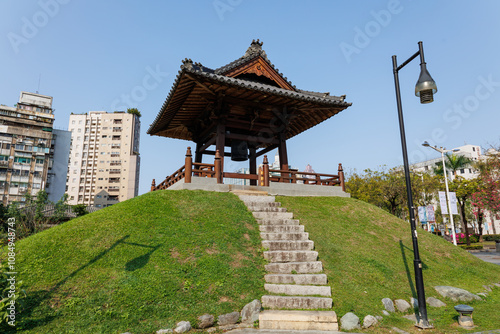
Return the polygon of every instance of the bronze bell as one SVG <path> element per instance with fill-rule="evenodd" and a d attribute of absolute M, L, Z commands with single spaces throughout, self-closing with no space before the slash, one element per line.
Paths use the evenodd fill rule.
<path fill-rule="evenodd" d="M 248 144 L 246 141 L 236 140 L 232 140 L 231 145 L 231 160 L 234 161 L 239 161 L 239 162 L 248 160 Z"/>

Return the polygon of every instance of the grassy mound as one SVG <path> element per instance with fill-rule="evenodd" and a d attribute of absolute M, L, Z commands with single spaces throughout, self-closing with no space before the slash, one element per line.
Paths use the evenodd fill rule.
<path fill-rule="evenodd" d="M 206 313 L 217 315 L 239 310 L 248 302 L 263 295 L 264 261 L 261 254 L 260 238 L 256 222 L 241 201 L 231 194 L 196 191 L 159 191 L 141 196 L 71 221 L 28 238 L 17 243 L 17 262 L 20 268 L 20 278 L 26 283 L 28 296 L 25 309 L 18 317 L 18 328 L 31 333 L 152 333 L 161 328 L 172 328 L 177 321 L 186 320 L 196 323 L 196 317 Z"/>
<path fill-rule="evenodd" d="M 412 296 L 416 298 L 413 268 L 413 251 L 409 224 L 372 205 L 354 199 L 344 198 L 280 197 L 276 199 L 300 220 L 313 241 L 322 261 L 331 286 L 334 304 L 333 309 L 341 316 L 352 310 L 362 320 L 365 315 L 380 315 L 383 307 L 380 299 L 385 298 L 409 300 Z M 500 283 L 500 266 L 482 261 L 460 248 L 456 247 L 439 237 L 418 229 L 420 257 L 423 263 L 423 273 L 426 297 L 432 296 L 444 300 L 432 287 L 439 285 L 449 285 L 465 289 L 475 293 L 484 292 L 483 284 Z M 475 308 L 474 319 L 477 329 L 500 329 L 500 288 L 494 288 L 485 301 L 467 303 Z M 428 308 L 429 317 L 437 328 L 429 333 L 456 333 L 462 331 L 455 326 L 457 313 L 452 307 L 459 304 L 446 299 L 447 307 L 439 309 Z M 395 316 L 391 318 L 385 318 L 381 326 L 373 331 L 387 334 L 394 325 L 411 332 L 416 332 L 411 322 Z"/>
<path fill-rule="evenodd" d="M 161 191 L 146 194 L 47 230 L 17 243 L 17 263 L 28 294 L 26 307 L 16 320 L 19 329 L 27 333 L 151 333 L 161 328 L 172 328 L 178 320 L 188 320 L 195 325 L 197 316 L 206 313 L 217 315 L 239 310 L 248 302 L 263 295 L 264 262 L 261 252 L 261 242 L 256 222 L 241 201 L 231 194 L 196 191 Z M 366 314 L 381 315 L 381 298 L 406 299 L 416 296 L 413 275 L 413 254 L 408 224 L 367 203 L 347 198 L 278 197 L 279 201 L 304 224 L 319 253 L 332 288 L 335 312 L 340 316 L 352 310 L 362 319 Z M 500 282 L 500 266 L 486 263 L 434 235 L 420 230 L 419 241 L 427 297 L 439 297 L 432 286 L 449 285 L 466 289 L 474 293 L 484 291 L 483 285 Z M 494 288 L 486 300 L 468 303 L 475 308 L 474 318 L 478 330 L 500 329 L 500 288 Z M 428 308 L 429 317 L 437 328 L 426 333 L 454 333 L 467 332 L 456 326 L 455 302 L 444 300 L 449 306 L 439 309 Z M 412 333 L 417 332 L 410 321 L 395 315 L 385 318 L 377 328 L 362 331 L 373 333 L 388 333 L 394 325 Z"/>

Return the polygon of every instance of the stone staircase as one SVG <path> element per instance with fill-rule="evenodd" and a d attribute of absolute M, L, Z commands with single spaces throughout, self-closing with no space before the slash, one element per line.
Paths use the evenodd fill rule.
<path fill-rule="evenodd" d="M 262 305 L 266 310 L 261 313 L 259 319 L 259 328 L 265 329 L 313 330 L 330 331 L 338 331 L 337 317 L 334 311 L 317 311 L 317 309 L 332 309 L 331 287 L 327 285 L 327 276 L 322 273 L 323 269 L 322 262 L 317 260 L 318 252 L 314 251 L 314 242 L 309 239 L 309 235 L 300 224 L 298 220 L 294 219 L 292 213 L 281 207 L 281 203 L 277 203 L 274 196 L 268 196 L 266 192 L 234 191 L 253 214 L 260 226 L 264 256 L 270 262 L 264 267 L 269 274 L 265 275 L 265 289 L 269 294 L 262 297 Z"/>

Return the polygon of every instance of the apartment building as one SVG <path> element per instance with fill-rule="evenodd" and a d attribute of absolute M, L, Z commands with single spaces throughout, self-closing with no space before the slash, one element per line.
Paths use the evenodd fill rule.
<path fill-rule="evenodd" d="M 140 121 L 137 115 L 121 112 L 107 113 L 103 111 L 92 111 L 85 114 L 71 114 L 68 127 L 71 132 L 71 145 L 66 187 L 69 198 L 69 204 L 77 204 L 94 205 L 100 209 L 137 196 L 138 190 L 140 163 L 139 151 L 140 129 Z"/>
<path fill-rule="evenodd" d="M 27 194 L 36 195 L 41 189 L 45 189 L 52 173 L 55 138 L 53 134 L 54 111 L 52 107 L 53 97 L 21 91 L 19 101 L 15 107 L 0 105 L 0 193 L 1 203 L 7 205 L 13 202 L 25 202 Z"/>
<path fill-rule="evenodd" d="M 451 150 L 455 152 L 449 152 L 448 154 L 452 153 L 458 155 L 464 156 L 470 159 L 474 162 L 479 161 L 485 157 L 481 153 L 481 147 L 476 145 L 465 145 L 455 148 Z M 418 172 L 433 172 L 433 169 L 437 166 L 436 164 L 442 165 L 442 160 L 441 155 L 440 157 L 418 163 L 411 165 L 411 169 Z M 473 168 L 473 166 L 468 166 L 457 171 L 457 175 L 467 179 L 471 179 L 478 176 L 478 171 Z M 451 179 L 453 179 L 453 175 L 450 175 Z"/>

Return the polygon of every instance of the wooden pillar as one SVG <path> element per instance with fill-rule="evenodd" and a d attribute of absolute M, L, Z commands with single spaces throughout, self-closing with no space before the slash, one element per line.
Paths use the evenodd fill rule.
<path fill-rule="evenodd" d="M 185 183 L 191 183 L 192 171 L 192 158 L 191 147 L 188 147 L 187 150 L 185 160 Z"/>
<path fill-rule="evenodd" d="M 339 163 L 338 172 L 340 184 L 342 191 L 346 192 L 345 191 L 345 184 L 343 168 L 341 163 Z"/>
<path fill-rule="evenodd" d="M 269 166 L 268 162 L 267 155 L 264 155 L 263 162 L 263 186 L 269 187 Z"/>
<path fill-rule="evenodd" d="M 152 180 L 151 191 L 155 191 L 156 186 L 155 181 L 155 179 Z"/>
<path fill-rule="evenodd" d="M 222 184 L 223 182 L 223 176 L 221 168 L 221 158 L 219 150 L 216 150 L 214 162 L 214 166 L 215 176 L 216 179 L 218 184 Z"/>
<path fill-rule="evenodd" d="M 200 152 L 201 145 L 202 144 L 198 142 L 196 143 L 195 158 L 195 163 L 202 163 L 202 156 L 203 156 L 202 152 Z"/>
<path fill-rule="evenodd" d="M 216 138 L 216 151 L 218 150 L 221 157 L 221 173 L 225 172 L 224 171 L 224 166 L 225 138 L 225 126 L 226 125 L 221 122 L 217 125 Z"/>
<path fill-rule="evenodd" d="M 256 152 L 256 148 L 254 147 L 250 147 L 249 150 L 249 171 L 251 175 L 257 175 L 257 167 Z M 250 185 L 255 186 L 257 185 L 257 180 L 250 180 Z"/>
<path fill-rule="evenodd" d="M 280 169 L 283 170 L 287 171 L 288 169 L 288 161 L 286 143 L 285 134 L 282 130 L 279 135 L 279 145 L 278 149 L 280 164 Z M 285 176 L 290 176 L 282 173 L 282 178 L 282 182 L 286 182 L 283 178 Z"/>

